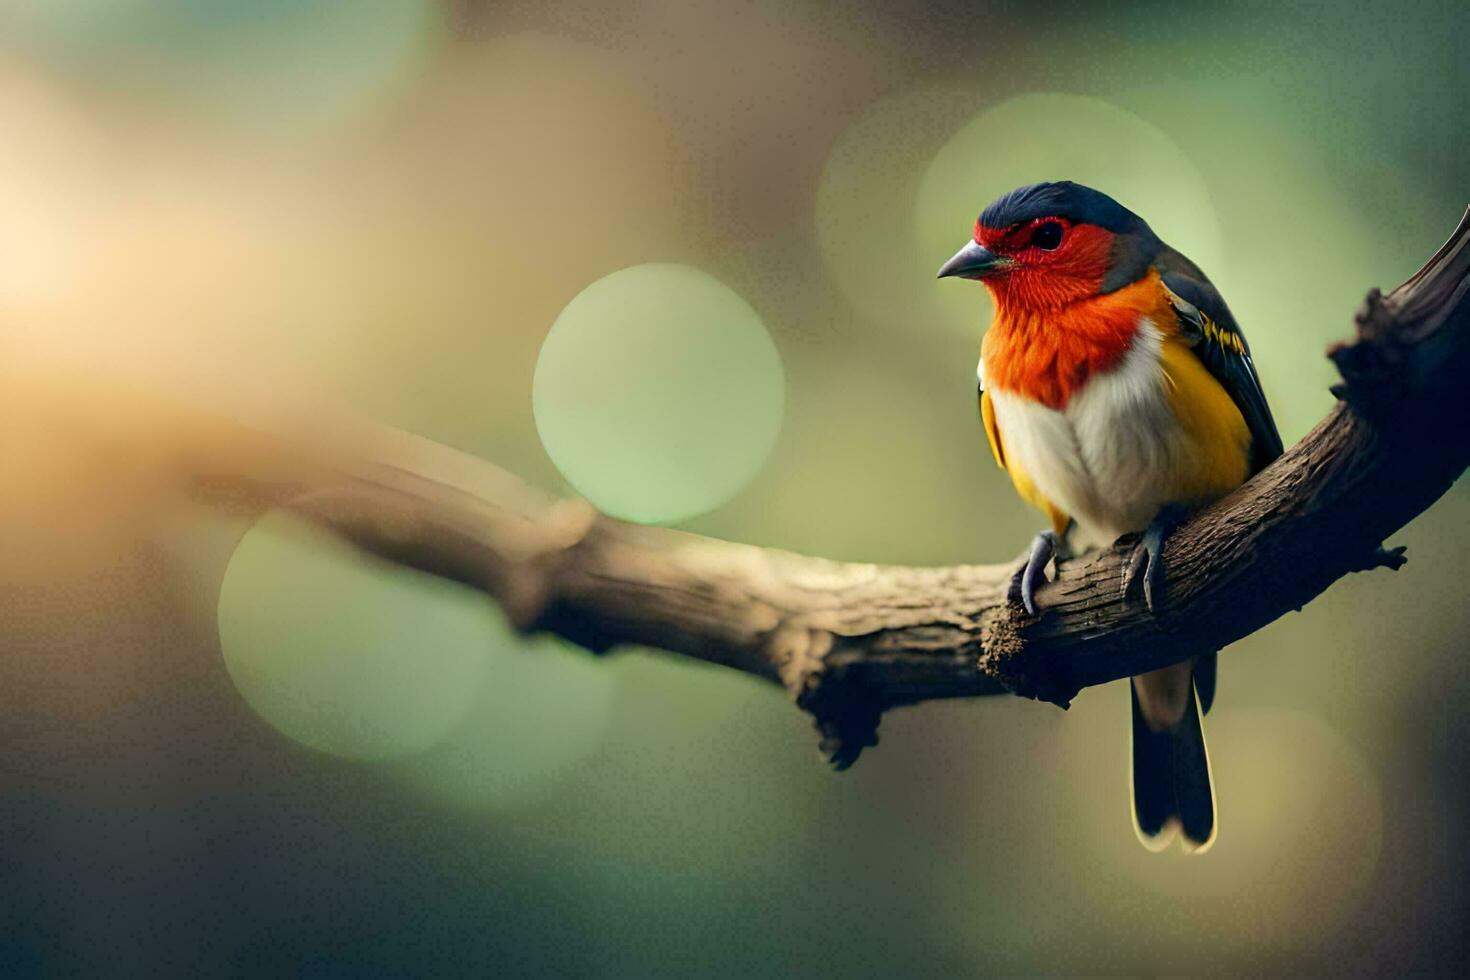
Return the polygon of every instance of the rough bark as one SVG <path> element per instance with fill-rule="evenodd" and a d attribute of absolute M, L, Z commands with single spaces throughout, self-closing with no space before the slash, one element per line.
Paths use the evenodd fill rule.
<path fill-rule="evenodd" d="M 1442 495 L 1470 461 L 1470 396 L 1462 379 L 1470 376 L 1470 216 L 1469 212 L 1451 239 L 1416 276 L 1385 297 L 1374 289 L 1357 319 L 1356 337 L 1329 352 L 1343 376 L 1336 407 L 1311 433 L 1240 490 L 1196 515 L 1170 537 L 1164 552 L 1168 582 L 1157 613 L 1119 591 L 1130 542 L 1061 565 L 1055 581 L 1040 591 L 1041 617 L 1032 619 L 1008 593 L 1015 564 L 919 568 L 842 563 L 620 522 L 579 501 L 551 499 L 490 465 L 399 433 L 356 431 L 349 450 L 337 432 L 329 439 L 203 427 L 176 464 L 196 488 L 289 506 L 381 558 L 464 583 L 498 601 L 521 630 L 554 632 L 597 653 L 632 643 L 731 666 L 779 682 L 814 716 L 832 764 L 844 768 L 874 741 L 882 711 L 931 699 L 1013 693 L 1066 705 L 1079 690 L 1221 648 L 1308 602 L 1347 572 L 1402 564 L 1402 553 L 1382 551 L 1381 542 Z"/>

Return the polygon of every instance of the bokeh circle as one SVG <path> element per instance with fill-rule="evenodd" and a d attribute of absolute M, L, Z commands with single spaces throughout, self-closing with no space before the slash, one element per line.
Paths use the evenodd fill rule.
<path fill-rule="evenodd" d="M 540 351 L 533 382 L 533 412 L 542 443 L 560 472 L 576 490 L 609 514 L 646 523 L 674 523 L 713 509 L 737 493 L 760 469 L 778 436 L 784 408 L 784 375 L 779 355 L 758 314 L 740 296 L 713 276 L 687 265 L 656 263 L 623 268 L 590 284 L 559 314 Z"/>
<path fill-rule="evenodd" d="M 397 772 L 408 786 L 434 802 L 456 809 L 499 811 L 534 804 L 568 786 L 579 763 L 597 751 L 606 737 L 618 684 L 608 664 L 553 638 L 519 641 L 502 622 L 499 629 L 503 642 L 491 645 L 491 678 L 451 733 L 426 752 L 398 763 Z"/>
<path fill-rule="evenodd" d="M 955 247 L 939 259 L 917 252 L 913 224 L 919 181 L 936 151 L 981 105 L 968 87 L 927 86 L 898 93 L 876 101 L 850 123 L 829 152 L 815 197 L 814 229 L 828 272 L 852 307 L 892 330 L 923 329 L 932 322 L 936 306 L 934 272 Z M 954 229 L 963 230 L 964 211 L 972 207 L 967 199 L 963 210 L 953 213 Z"/>
<path fill-rule="evenodd" d="M 365 557 L 346 544 L 292 516 L 272 512 L 250 529 L 233 552 L 222 583 L 218 607 L 219 638 L 226 666 L 239 693 L 260 717 L 289 738 L 323 752 L 354 759 L 385 759 L 423 751 L 449 734 L 473 703 L 488 674 L 488 651 L 498 638 L 494 613 L 487 603 L 454 586 Z"/>

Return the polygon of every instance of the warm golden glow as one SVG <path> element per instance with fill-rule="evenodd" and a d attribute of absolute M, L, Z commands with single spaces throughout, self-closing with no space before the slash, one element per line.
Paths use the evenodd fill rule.
<path fill-rule="evenodd" d="M 992 463 L 977 413 L 974 364 L 990 301 L 976 283 L 933 280 L 988 199 L 1022 182 L 1066 176 L 1109 190 L 1206 269 L 1242 324 L 1284 438 L 1293 443 L 1332 406 L 1326 344 L 1346 336 L 1366 288 L 1402 282 L 1439 243 L 1465 205 L 1465 4 L 1360 6 L 1327 15 L 1295 5 L 1156 5 L 844 4 L 415 0 L 14 0 L 0 4 L 0 840 L 0 974 L 545 975 L 1441 974 L 1463 972 L 1465 777 L 1470 496 L 1458 487 L 1387 543 L 1409 545 L 1405 569 L 1358 576 L 1221 654 L 1218 704 L 1205 723 L 1219 794 L 1220 838 L 1206 857 L 1145 854 L 1128 826 L 1126 687 L 1088 688 L 1068 713 L 1014 698 L 890 712 L 878 747 L 840 778 L 817 761 L 809 722 L 776 686 L 639 652 L 598 658 L 516 634 L 470 590 L 393 571 L 236 501 L 186 506 L 171 404 L 228 415 L 243 404 L 315 421 L 343 414 L 410 430 L 639 520 L 683 523 L 706 534 L 862 561 L 984 563 L 1017 554 L 1041 524 Z"/>

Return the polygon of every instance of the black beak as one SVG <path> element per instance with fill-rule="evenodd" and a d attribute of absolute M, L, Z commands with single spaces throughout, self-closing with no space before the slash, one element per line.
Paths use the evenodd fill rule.
<path fill-rule="evenodd" d="M 980 280 L 1010 265 L 1010 260 L 997 255 L 978 243 L 972 241 L 967 244 L 939 269 L 937 278 L 958 277 Z"/>

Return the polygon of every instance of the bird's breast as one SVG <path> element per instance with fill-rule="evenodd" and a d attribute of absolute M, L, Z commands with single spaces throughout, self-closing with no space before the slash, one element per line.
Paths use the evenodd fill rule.
<path fill-rule="evenodd" d="M 1141 321 L 1163 322 L 1158 306 L 1167 299 L 1156 272 L 1118 291 L 1057 308 L 1000 306 L 982 344 L 982 357 L 991 367 L 993 384 L 1057 410 L 1065 409 L 1071 398 L 1094 378 L 1117 370 L 1133 348 Z"/>
<path fill-rule="evenodd" d="M 1008 467 L 1026 476 L 1041 494 L 1077 521 L 1084 544 L 1108 544 L 1126 532 L 1142 530 L 1166 502 L 1194 502 L 1224 493 L 1244 480 L 1248 442 L 1243 421 L 1226 394 L 1182 342 L 1146 317 L 1135 320 L 1130 344 L 1110 368 L 1091 372 L 1060 405 L 1049 404 L 1009 385 L 993 371 L 988 351 L 981 365 Z"/>

